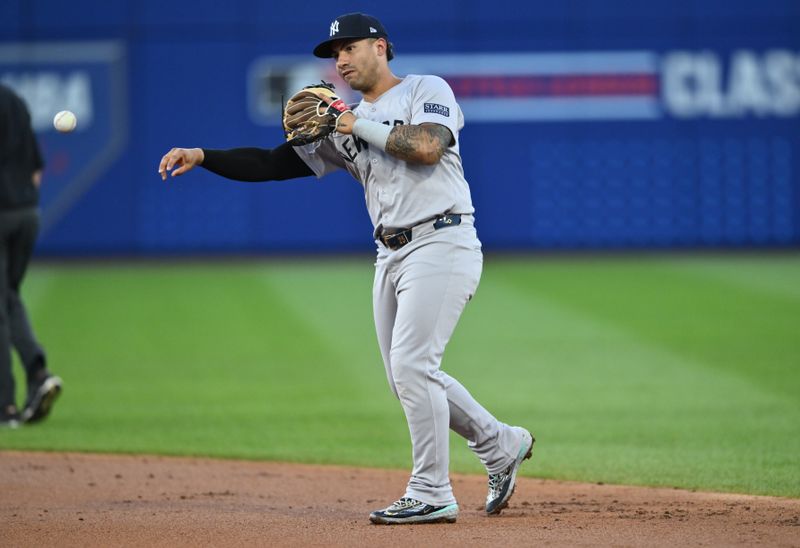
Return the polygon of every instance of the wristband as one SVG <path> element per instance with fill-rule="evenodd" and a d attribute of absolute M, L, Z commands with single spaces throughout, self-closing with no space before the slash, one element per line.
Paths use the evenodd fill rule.
<path fill-rule="evenodd" d="M 358 117 L 353 125 L 352 133 L 372 145 L 377 146 L 380 150 L 385 152 L 388 139 L 393 128 L 388 125 Z"/>

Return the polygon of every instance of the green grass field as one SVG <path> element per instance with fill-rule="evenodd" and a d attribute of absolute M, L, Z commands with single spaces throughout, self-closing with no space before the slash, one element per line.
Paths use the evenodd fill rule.
<path fill-rule="evenodd" d="M 538 439 L 536 455 L 522 473 L 539 477 L 693 488 L 800 497 L 800 254 L 776 256 L 569 258 L 487 258 L 481 285 L 446 352 L 443 368 L 460 380 L 503 421 L 530 427 Z M 52 417 L 40 425 L 0 431 L 0 448 L 195 455 L 410 468 L 410 447 L 403 412 L 388 390 L 373 330 L 371 304 L 372 259 L 363 257 L 337 260 L 263 260 L 247 262 L 81 265 L 34 264 L 23 289 L 34 323 L 49 353 L 53 370 L 65 380 L 65 391 Z M 454 471 L 479 473 L 482 468 L 460 439 L 453 436 L 451 461 Z"/>

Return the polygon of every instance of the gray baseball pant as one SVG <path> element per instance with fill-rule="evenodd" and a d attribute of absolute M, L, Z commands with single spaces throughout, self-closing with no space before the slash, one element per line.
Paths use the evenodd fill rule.
<path fill-rule="evenodd" d="M 411 243 L 393 252 L 379 245 L 373 291 L 373 306 L 377 335 L 390 387 L 401 403 L 405 413 L 411 437 L 414 466 L 405 496 L 436 506 L 448 505 L 456 502 L 449 479 L 449 428 L 466 439 L 470 448 L 492 474 L 499 472 L 515 459 L 520 443 L 520 433 L 500 422 L 478 403 L 458 381 L 440 369 L 443 353 L 465 306 L 477 289 L 482 269 L 482 253 L 471 216 L 464 216 L 460 225 L 434 230 L 431 224 L 414 231 Z"/>

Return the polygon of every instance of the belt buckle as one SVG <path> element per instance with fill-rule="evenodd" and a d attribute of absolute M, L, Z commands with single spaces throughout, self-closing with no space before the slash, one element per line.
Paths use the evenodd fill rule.
<path fill-rule="evenodd" d="M 404 231 L 396 235 L 397 245 L 398 248 L 403 246 L 409 243 L 410 239 L 407 234 L 408 231 Z"/>
<path fill-rule="evenodd" d="M 380 237 L 382 241 L 386 247 L 392 250 L 396 250 L 402 247 L 407 244 L 411 241 L 411 237 L 410 230 L 409 229 L 389 235 Z"/>

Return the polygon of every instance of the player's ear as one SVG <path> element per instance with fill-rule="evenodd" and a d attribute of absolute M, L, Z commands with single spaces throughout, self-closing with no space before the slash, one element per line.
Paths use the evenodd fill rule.
<path fill-rule="evenodd" d="M 388 45 L 386 39 L 382 38 L 376 38 L 375 41 L 375 45 L 379 56 L 386 56 L 387 54 Z"/>

